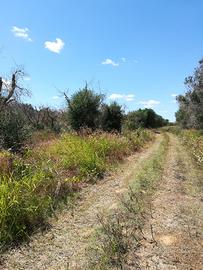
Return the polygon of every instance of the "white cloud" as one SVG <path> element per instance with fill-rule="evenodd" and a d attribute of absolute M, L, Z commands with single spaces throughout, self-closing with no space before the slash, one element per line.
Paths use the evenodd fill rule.
<path fill-rule="evenodd" d="M 27 28 L 21 28 L 14 26 L 13 26 L 11 30 L 14 34 L 14 36 L 21 38 L 28 41 L 32 41 L 32 40 L 29 36 L 29 29 Z"/>
<path fill-rule="evenodd" d="M 31 77 L 27 76 L 26 76 L 22 79 L 25 81 L 30 81 L 31 79 Z"/>
<path fill-rule="evenodd" d="M 112 94 L 109 96 L 109 99 L 115 100 L 116 99 L 122 99 L 123 95 L 119 94 L 114 94 L 116 93 Z"/>
<path fill-rule="evenodd" d="M 62 98 L 58 96 L 53 96 L 52 99 L 56 100 Z"/>
<path fill-rule="evenodd" d="M 55 53 L 60 53 L 60 52 L 63 48 L 65 44 L 60 38 L 56 38 L 56 41 L 47 41 L 44 43 L 44 47 L 49 50 Z"/>
<path fill-rule="evenodd" d="M 121 58 L 122 62 L 126 62 L 126 58 L 124 57 Z"/>
<path fill-rule="evenodd" d="M 153 108 L 161 103 L 159 102 L 161 101 L 153 100 L 152 99 L 150 100 L 140 101 L 139 104 L 141 104 L 146 108 Z"/>
<path fill-rule="evenodd" d="M 172 97 L 176 97 L 178 95 L 176 94 L 171 94 Z"/>
<path fill-rule="evenodd" d="M 119 63 L 114 62 L 112 59 L 108 58 L 106 59 L 101 63 L 104 65 L 111 65 L 115 67 L 120 65 L 119 64 Z"/>
<path fill-rule="evenodd" d="M 133 101 L 134 99 L 135 94 L 134 96 L 134 94 L 130 94 L 126 95 L 113 93 L 114 94 L 111 94 L 108 98 L 112 100 L 123 99 L 121 100 L 129 101 Z"/>

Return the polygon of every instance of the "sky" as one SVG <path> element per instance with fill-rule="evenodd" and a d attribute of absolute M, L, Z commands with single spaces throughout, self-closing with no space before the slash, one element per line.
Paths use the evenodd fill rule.
<path fill-rule="evenodd" d="M 53 0 L 12 0 L 10 1 L 1 1 L 0 32 L 0 75 L 8 79 L 13 69 L 17 66 L 23 67 L 27 74 L 23 84 L 31 90 L 32 96 L 24 101 L 37 106 L 43 105 L 61 109 L 65 105 L 61 92 L 66 90 L 70 96 L 87 82 L 90 88 L 105 94 L 107 103 L 118 101 L 128 112 L 140 108 L 152 108 L 158 113 L 171 121 L 175 121 L 175 114 L 178 108 L 174 96 L 185 93 L 184 78 L 192 74 L 199 61 L 203 56 L 203 0 Z"/>

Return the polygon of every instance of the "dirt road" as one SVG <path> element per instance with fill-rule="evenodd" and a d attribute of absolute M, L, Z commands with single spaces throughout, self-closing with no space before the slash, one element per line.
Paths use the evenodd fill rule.
<path fill-rule="evenodd" d="M 161 184 L 156 193 L 152 202 L 152 216 L 145 226 L 144 234 L 148 238 L 142 244 L 137 254 L 140 259 L 140 265 L 141 269 L 180 270 L 203 270 L 203 203 L 201 190 L 203 183 L 203 175 L 200 170 L 197 170 L 192 161 L 181 145 L 179 140 L 170 134 L 170 143 L 167 161 Z M 152 225 L 155 242 L 149 240 L 152 240 L 150 224 Z"/>
<path fill-rule="evenodd" d="M 139 260 L 140 269 L 147 269 L 170 270 L 174 269 L 185 270 L 198 270 L 203 269 L 203 241 L 201 228 L 203 219 L 203 199 L 200 190 L 202 183 L 202 176 L 195 168 L 192 162 L 176 137 L 170 134 L 170 144 L 168 152 L 162 181 L 159 185 L 152 201 L 152 216 L 145 225 L 144 232 L 146 239 L 141 242 L 140 248 L 136 251 L 135 258 Z M 89 239 L 97 226 L 97 214 L 104 212 L 117 207 L 118 201 L 118 195 L 126 191 L 130 183 L 144 163 L 152 154 L 156 152 L 162 140 L 162 135 L 157 135 L 156 141 L 148 148 L 130 157 L 117 171 L 114 175 L 87 187 L 80 193 L 80 199 L 74 209 L 74 212 L 65 209 L 58 216 L 58 220 L 50 220 L 52 227 L 47 233 L 43 235 L 39 233 L 33 236 L 29 245 L 25 245 L 4 255 L 4 269 L 32 270 L 67 269 L 75 270 L 80 269 L 84 269 L 87 261 L 86 254 L 86 249 L 89 243 Z M 151 228 L 153 228 L 154 236 L 154 241 L 152 241 Z"/>

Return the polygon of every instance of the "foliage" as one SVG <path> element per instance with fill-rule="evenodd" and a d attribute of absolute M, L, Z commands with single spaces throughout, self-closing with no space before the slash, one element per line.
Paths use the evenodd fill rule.
<path fill-rule="evenodd" d="M 168 127 L 167 130 L 168 131 L 180 136 L 181 140 L 183 144 L 189 151 L 194 158 L 197 163 L 201 165 L 203 164 L 203 134 L 202 130 L 191 130 L 193 129 L 188 130 L 184 130 L 180 128 L 176 127 Z"/>
<path fill-rule="evenodd" d="M 38 109 L 29 104 L 25 104 L 16 102 L 12 102 L 6 106 L 5 105 L 0 113 L 0 148 L 6 149 L 10 149 L 15 152 L 16 151 L 21 151 L 22 147 L 26 145 L 29 138 L 29 143 L 31 138 L 35 140 L 34 136 L 35 136 L 38 131 L 38 137 L 43 134 L 47 134 L 47 137 L 53 136 L 57 134 L 64 128 L 66 128 L 65 124 L 66 120 L 63 111 L 59 111 L 48 108 L 43 107 Z"/>
<path fill-rule="evenodd" d="M 14 152 L 19 151 L 22 147 L 25 141 L 29 138 L 31 130 L 31 128 L 27 122 L 25 121 L 25 117 L 19 109 L 17 104 L 16 103 L 11 106 L 9 105 L 3 109 L 0 113 L 0 150 L 1 148 L 5 149 L 9 149 Z"/>
<path fill-rule="evenodd" d="M 123 116 L 123 114 L 121 106 L 115 102 L 113 102 L 113 103 L 109 105 L 105 104 L 102 106 L 101 119 L 101 128 L 105 131 L 109 132 L 114 131 L 121 132 Z"/>
<path fill-rule="evenodd" d="M 138 128 L 154 128 L 161 127 L 168 124 L 168 120 L 164 119 L 159 115 L 155 113 L 152 109 L 138 109 L 140 110 L 129 112 L 127 115 L 125 123 L 125 126 L 127 129 L 134 130 Z"/>
<path fill-rule="evenodd" d="M 48 107 L 45 107 L 35 108 L 30 104 L 21 104 L 23 103 L 19 104 L 20 109 L 23 113 L 25 115 L 26 121 L 30 125 L 32 126 L 33 130 L 48 130 L 54 132 L 59 133 L 64 126 L 65 119 L 63 111 L 52 109 Z"/>
<path fill-rule="evenodd" d="M 86 84 L 85 88 L 80 90 L 74 94 L 73 94 L 71 98 L 69 99 L 65 93 L 65 95 L 68 105 L 68 113 L 69 121 L 71 126 L 74 130 L 78 131 L 82 128 L 89 128 L 93 130 L 98 126 L 98 119 L 100 112 L 100 107 L 103 99 L 103 95 L 94 93 L 92 90 L 88 89 L 88 87 Z"/>
<path fill-rule="evenodd" d="M 186 85 L 188 89 L 185 95 L 180 95 L 176 98 L 179 104 L 179 109 L 177 113 L 176 114 L 176 120 L 179 125 L 184 128 L 190 128 L 203 129 L 203 58 L 199 63 L 199 67 L 195 69 L 193 76 L 190 76 L 185 79 L 185 85 Z"/>
<path fill-rule="evenodd" d="M 25 74 L 22 69 L 17 69 L 11 74 L 11 79 L 7 79 L 0 77 L 0 149 L 4 148 L 13 151 L 19 151 L 22 146 L 24 141 L 28 138 L 30 133 L 29 126 L 25 121 L 25 117 L 19 109 L 19 101 L 22 96 L 30 94 L 28 90 L 20 85 L 22 84 Z"/>
<path fill-rule="evenodd" d="M 79 187 L 80 181 L 87 181 L 102 177 L 106 170 L 110 170 L 111 166 L 143 145 L 147 141 L 153 138 L 150 132 L 139 130 L 139 139 L 137 139 L 137 133 L 126 136 L 104 133 L 97 133 L 82 137 L 75 134 L 65 134 L 60 138 L 48 143 L 42 143 L 37 147 L 27 150 L 23 157 L 12 155 L 6 152 L 2 152 L 0 156 L 0 221 L 0 240 L 2 248 L 11 241 L 26 238 L 28 234 L 38 226 L 45 223 L 47 218 L 62 199 L 66 199 L 68 195 L 71 196 Z"/>

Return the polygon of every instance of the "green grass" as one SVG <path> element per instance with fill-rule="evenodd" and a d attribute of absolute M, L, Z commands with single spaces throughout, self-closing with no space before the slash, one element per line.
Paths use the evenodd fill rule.
<path fill-rule="evenodd" d="M 84 181 L 90 181 L 97 179 L 101 179 L 105 172 L 111 169 L 112 165 L 120 161 L 126 156 L 141 148 L 145 143 L 154 137 L 149 131 L 141 130 L 124 135 L 120 135 L 101 133 L 97 133 L 87 136 L 81 137 L 75 134 L 64 134 L 59 139 L 55 139 L 49 143 L 41 143 L 33 149 L 29 149 L 23 157 L 15 156 L 3 151 L 0 156 L 0 247 L 2 248 L 14 241 L 20 241 L 28 237 L 28 235 L 40 225 L 45 224 L 47 219 L 53 212 L 60 202 L 73 194 L 80 187 L 80 183 Z"/>

